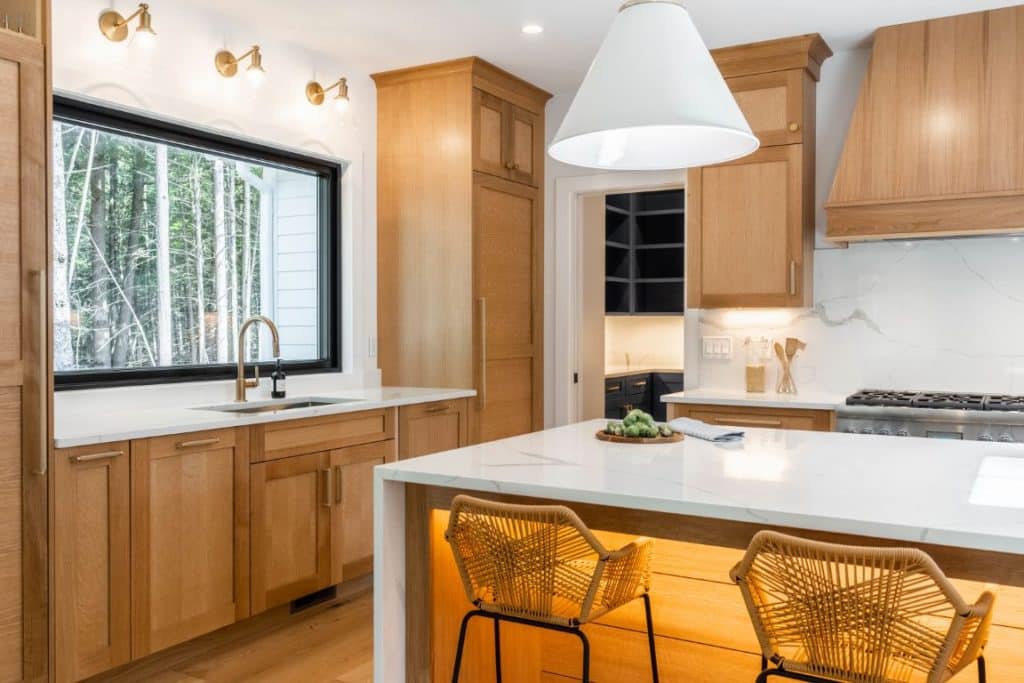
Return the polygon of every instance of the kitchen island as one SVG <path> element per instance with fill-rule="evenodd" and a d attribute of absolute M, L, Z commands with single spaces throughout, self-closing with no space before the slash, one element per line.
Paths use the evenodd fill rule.
<path fill-rule="evenodd" d="M 808 537 L 860 544 L 917 546 L 931 553 L 970 601 L 986 586 L 999 594 L 990 651 L 990 681 L 1019 680 L 1024 667 L 1024 488 L 1024 447 L 1018 445 L 776 430 L 749 430 L 743 443 L 723 446 L 689 438 L 677 444 L 627 445 L 598 442 L 593 435 L 605 422 L 591 421 L 377 467 L 375 473 L 375 674 L 378 681 L 440 681 L 449 677 L 459 619 L 468 608 L 442 535 L 450 499 L 460 491 L 498 500 L 566 503 L 613 544 L 629 534 L 656 537 L 652 594 L 663 680 L 750 682 L 758 670 L 757 646 L 737 589 L 728 583 L 727 572 L 757 530 L 773 527 Z M 578 675 L 578 654 L 571 639 L 510 628 L 503 643 L 507 680 L 550 681 Z M 594 680 L 646 680 L 641 615 L 626 610 L 587 628 L 594 644 Z M 464 680 L 490 680 L 492 639 L 482 627 L 470 635 Z"/>

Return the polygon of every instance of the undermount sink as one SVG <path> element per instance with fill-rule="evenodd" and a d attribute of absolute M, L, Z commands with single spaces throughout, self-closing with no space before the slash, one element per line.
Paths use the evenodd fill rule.
<path fill-rule="evenodd" d="M 197 407 L 196 410 L 205 410 L 229 413 L 249 414 L 278 412 L 324 406 L 359 402 L 364 399 L 346 398 L 338 398 L 302 397 L 302 398 L 246 403 L 233 403 L 210 406 Z"/>

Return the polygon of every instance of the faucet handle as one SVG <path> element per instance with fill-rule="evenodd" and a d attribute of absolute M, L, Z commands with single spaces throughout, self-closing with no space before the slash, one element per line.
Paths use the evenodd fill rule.
<path fill-rule="evenodd" d="M 254 377 L 251 379 L 244 379 L 244 385 L 248 388 L 255 388 L 259 386 L 259 366 L 255 364 L 254 369 Z"/>

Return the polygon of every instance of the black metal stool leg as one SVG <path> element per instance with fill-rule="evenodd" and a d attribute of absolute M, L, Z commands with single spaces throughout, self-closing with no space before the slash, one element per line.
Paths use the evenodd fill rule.
<path fill-rule="evenodd" d="M 761 669 L 762 671 L 768 668 L 768 661 L 766 657 L 762 654 L 761 659 Z"/>
<path fill-rule="evenodd" d="M 653 683 L 659 683 L 659 678 L 656 649 L 655 634 L 653 624 L 650 597 L 646 592 L 642 597 L 644 604 L 647 628 L 647 632 L 652 678 Z"/>
<path fill-rule="evenodd" d="M 986 668 L 986 663 L 983 655 L 977 659 L 978 677 L 979 683 L 986 683 L 987 679 Z"/>
<path fill-rule="evenodd" d="M 755 683 L 767 683 L 769 677 L 775 670 L 764 668 L 760 673 L 756 679 Z"/>
<path fill-rule="evenodd" d="M 582 630 L 577 628 L 575 631 L 576 635 L 580 638 L 582 645 L 582 651 L 583 663 L 581 683 L 590 683 L 590 647 L 589 640 Z"/>
<path fill-rule="evenodd" d="M 477 615 L 478 611 L 469 611 L 464 617 L 461 624 L 460 631 L 452 677 L 452 683 L 458 683 L 467 629 L 468 623 L 472 617 Z"/>
<path fill-rule="evenodd" d="M 494 618 L 494 649 L 495 659 L 496 683 L 502 683 L 501 643 L 500 638 L 500 621 L 498 618 Z"/>

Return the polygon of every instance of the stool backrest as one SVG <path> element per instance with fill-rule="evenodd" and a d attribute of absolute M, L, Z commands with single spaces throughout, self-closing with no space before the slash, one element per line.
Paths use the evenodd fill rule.
<path fill-rule="evenodd" d="M 944 680 L 936 669 L 957 658 L 970 641 L 971 633 L 952 633 L 956 629 L 965 630 L 963 616 L 971 610 L 928 554 L 916 549 L 859 547 L 811 541 L 764 530 L 754 537 L 742 562 L 732 572 L 739 585 L 765 655 L 775 660 L 799 663 L 800 669 L 824 677 L 864 683 L 903 681 L 924 674 L 928 680 Z"/>
<path fill-rule="evenodd" d="M 587 615 L 594 600 L 597 584 L 594 580 L 596 562 L 609 555 L 604 547 L 573 511 L 566 507 L 504 504 L 460 495 L 453 500 L 446 538 L 450 544 L 469 600 L 483 608 L 530 619 L 568 621 Z"/>

